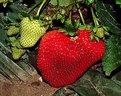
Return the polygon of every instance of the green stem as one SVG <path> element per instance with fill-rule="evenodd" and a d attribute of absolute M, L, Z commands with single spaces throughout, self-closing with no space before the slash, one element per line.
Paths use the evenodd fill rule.
<path fill-rule="evenodd" d="M 41 1 L 35 4 L 30 8 L 29 9 L 27 13 L 29 14 L 29 13 L 39 5 L 41 4 L 42 0 Z"/>
<path fill-rule="evenodd" d="M 86 25 L 85 22 L 84 18 L 80 9 L 79 6 L 78 2 L 76 1 L 77 8 L 82 21 L 83 25 Z"/>
<path fill-rule="evenodd" d="M 99 24 L 96 16 L 95 16 L 93 8 L 91 6 L 91 12 L 92 16 L 95 26 L 98 26 Z"/>
<path fill-rule="evenodd" d="M 57 0 L 57 6 L 59 6 L 59 0 Z"/>
<path fill-rule="evenodd" d="M 29 19 L 32 20 L 33 20 L 33 16 L 30 15 Z"/>
<path fill-rule="evenodd" d="M 69 11 L 70 11 L 69 13 L 69 17 L 71 20 L 72 12 L 73 4 L 73 0 L 70 0 L 70 4 Z"/>
<path fill-rule="evenodd" d="M 69 13 L 69 17 L 71 20 L 72 13 L 72 9 L 68 10 L 70 11 Z"/>
<path fill-rule="evenodd" d="M 36 16 L 39 16 L 41 9 L 46 2 L 48 0 L 43 0 L 43 1 L 38 10 Z"/>

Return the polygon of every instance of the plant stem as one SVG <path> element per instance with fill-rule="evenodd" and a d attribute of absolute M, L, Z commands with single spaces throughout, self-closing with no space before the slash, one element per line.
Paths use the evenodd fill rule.
<path fill-rule="evenodd" d="M 72 23 L 72 18 L 71 20 L 72 14 L 72 9 L 73 7 L 72 0 L 70 0 L 69 12 L 69 16 L 67 20 L 67 22 L 68 20 L 71 25 Z"/>
<path fill-rule="evenodd" d="M 69 10 L 70 12 L 69 17 L 71 20 L 72 12 L 73 4 L 73 0 L 70 0 L 70 6 Z"/>
<path fill-rule="evenodd" d="M 57 6 L 59 6 L 59 0 L 57 0 Z"/>
<path fill-rule="evenodd" d="M 80 16 L 82 21 L 83 25 L 86 25 L 85 22 L 84 18 L 80 9 L 79 6 L 78 2 L 76 0 L 76 5 Z"/>
<path fill-rule="evenodd" d="M 92 7 L 91 8 L 91 12 L 92 16 L 95 26 L 99 25 L 97 18 L 94 13 L 94 11 Z"/>
<path fill-rule="evenodd" d="M 39 5 L 41 4 L 42 0 L 39 0 L 41 1 L 37 3 L 30 8 L 29 9 L 27 13 L 29 14 L 29 13 Z"/>
<path fill-rule="evenodd" d="M 39 16 L 41 9 L 46 2 L 48 0 L 43 0 L 43 1 L 38 10 L 36 16 Z"/>

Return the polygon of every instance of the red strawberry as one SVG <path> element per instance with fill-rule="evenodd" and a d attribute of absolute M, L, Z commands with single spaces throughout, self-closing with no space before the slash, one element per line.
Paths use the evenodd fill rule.
<path fill-rule="evenodd" d="M 90 38 L 90 34 L 92 33 L 87 30 L 78 30 L 78 32 L 79 34 L 77 39 L 75 40 L 71 40 L 69 36 L 65 35 L 65 34 L 58 31 L 59 30 L 55 30 L 50 32 L 49 32 L 42 38 L 38 51 L 38 62 L 37 60 L 38 65 L 38 69 L 40 70 L 45 81 L 47 81 L 51 86 L 56 87 L 66 86 L 66 85 L 74 83 L 91 65 L 95 63 L 102 58 L 102 57 L 104 53 L 104 43 L 101 39 L 99 43 L 95 40 L 91 41 Z"/>

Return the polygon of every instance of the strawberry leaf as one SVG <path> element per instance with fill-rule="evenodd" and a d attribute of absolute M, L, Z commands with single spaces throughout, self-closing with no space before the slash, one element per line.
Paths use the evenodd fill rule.
<path fill-rule="evenodd" d="M 20 7 L 23 7 L 16 4 L 14 5 L 9 5 L 8 8 L 11 9 L 7 11 L 7 13 L 6 18 L 11 22 L 16 22 L 23 16 L 20 14 L 26 14 L 27 15 L 25 11 Z"/>
<path fill-rule="evenodd" d="M 4 30 L 2 29 L 0 29 L 0 42 L 1 42 L 5 45 L 7 45 L 6 40 L 7 40 L 7 36 Z"/>
<path fill-rule="evenodd" d="M 70 86 L 70 89 L 74 90 L 75 92 L 79 94 L 79 96 L 112 96 L 116 95 L 117 96 L 121 96 L 118 94 L 121 94 L 121 84 L 117 84 L 116 81 L 115 81 L 105 78 L 104 74 L 103 76 L 99 71 L 92 72 L 92 70 L 89 71 L 81 78 L 74 84 Z"/>
<path fill-rule="evenodd" d="M 8 77 L 15 79 L 19 78 L 19 79 L 24 81 L 25 80 L 29 77 L 31 76 L 14 62 L 0 51 L 0 58 L 1 56 L 0 61 L 0 69 L 2 69 L 3 73 L 4 73 L 8 75 Z"/>
<path fill-rule="evenodd" d="M 63 88 L 61 88 L 55 92 L 52 96 L 65 96 L 67 95 L 64 95 L 65 89 Z"/>
<path fill-rule="evenodd" d="M 119 67 L 120 65 L 121 67 L 121 37 L 117 36 L 113 35 L 115 36 L 111 36 L 106 42 L 106 50 L 105 54 L 103 58 L 103 70 L 105 71 L 106 75 L 108 75 L 109 76 L 112 72 L 113 71 Z"/>
<path fill-rule="evenodd" d="M 105 77 L 101 72 L 97 71 L 98 70 L 92 72 L 92 70 L 88 70 L 87 73 L 84 74 L 78 81 L 71 85 L 67 86 L 66 87 L 65 89 L 67 90 L 63 91 L 62 90 L 62 89 L 56 92 L 57 95 L 53 95 L 56 96 L 79 96 L 77 95 L 82 96 L 113 96 L 117 95 L 115 96 L 120 96 L 121 92 L 121 81 L 115 79 L 111 80 L 113 79 L 109 79 L 105 78 Z M 69 91 L 66 89 L 70 89 L 70 95 L 66 95 L 67 92 L 65 91 Z M 77 94 L 75 95 L 71 95 L 71 93 L 72 93 L 74 92 Z"/>
<path fill-rule="evenodd" d="M 99 17 L 99 18 L 104 25 L 109 27 L 111 32 L 114 34 L 119 35 L 121 35 L 121 31 L 120 26 L 121 26 L 117 21 L 115 17 L 115 11 L 114 11 L 112 6 L 111 6 L 110 2 L 106 2 L 106 0 L 104 3 L 104 0 L 97 0 L 96 6 L 97 10 L 97 14 Z"/>

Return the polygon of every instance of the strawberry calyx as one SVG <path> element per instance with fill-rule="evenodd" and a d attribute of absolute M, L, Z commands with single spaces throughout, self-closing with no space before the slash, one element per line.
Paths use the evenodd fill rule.
<path fill-rule="evenodd" d="M 101 39 L 105 39 L 105 36 L 109 36 L 108 30 L 109 31 L 108 27 L 102 26 L 95 26 L 93 29 L 93 31 L 97 37 Z"/>
<path fill-rule="evenodd" d="M 90 36 L 91 40 L 95 40 L 94 39 L 98 41 L 99 43 L 100 39 L 106 40 L 105 39 L 105 37 L 110 35 L 109 34 L 109 32 L 108 34 L 109 28 L 105 26 L 99 24 L 99 21 L 94 12 L 94 10 L 92 6 L 91 8 L 91 12 L 94 24 L 95 25 L 92 30 L 92 34 Z"/>
<path fill-rule="evenodd" d="M 75 30 L 76 31 L 72 30 L 74 31 L 70 31 L 64 28 L 60 29 L 59 28 L 59 32 L 61 32 L 65 33 L 65 35 L 72 37 L 78 36 L 78 32 Z"/>
<path fill-rule="evenodd" d="M 70 17 L 68 18 L 67 19 L 64 24 L 65 27 L 61 29 L 60 30 L 59 28 L 60 32 L 64 32 L 65 34 L 71 37 L 77 36 L 78 34 L 77 30 L 78 30 L 80 24 L 78 20 L 74 22 L 76 23 L 72 24 L 72 21 Z"/>
<path fill-rule="evenodd" d="M 64 28 L 66 29 L 61 29 L 60 32 L 65 32 L 65 34 L 71 37 L 74 37 L 78 35 L 78 32 L 77 31 L 79 27 L 80 23 L 80 21 L 79 20 L 75 20 L 72 24 L 72 13 L 73 9 L 72 11 L 73 7 L 73 1 L 72 0 L 70 1 L 69 12 L 69 17 L 65 20 L 64 24 Z"/>
<path fill-rule="evenodd" d="M 99 42 L 101 40 L 99 39 L 105 40 L 105 37 L 111 35 L 108 33 L 108 29 L 104 26 L 95 26 L 92 31 L 92 32 L 90 36 L 91 40 L 95 40 L 94 39 Z"/>
<path fill-rule="evenodd" d="M 93 26 L 90 24 L 86 24 L 88 25 L 80 25 L 78 29 L 83 30 L 87 30 L 92 31 L 93 30 Z"/>

